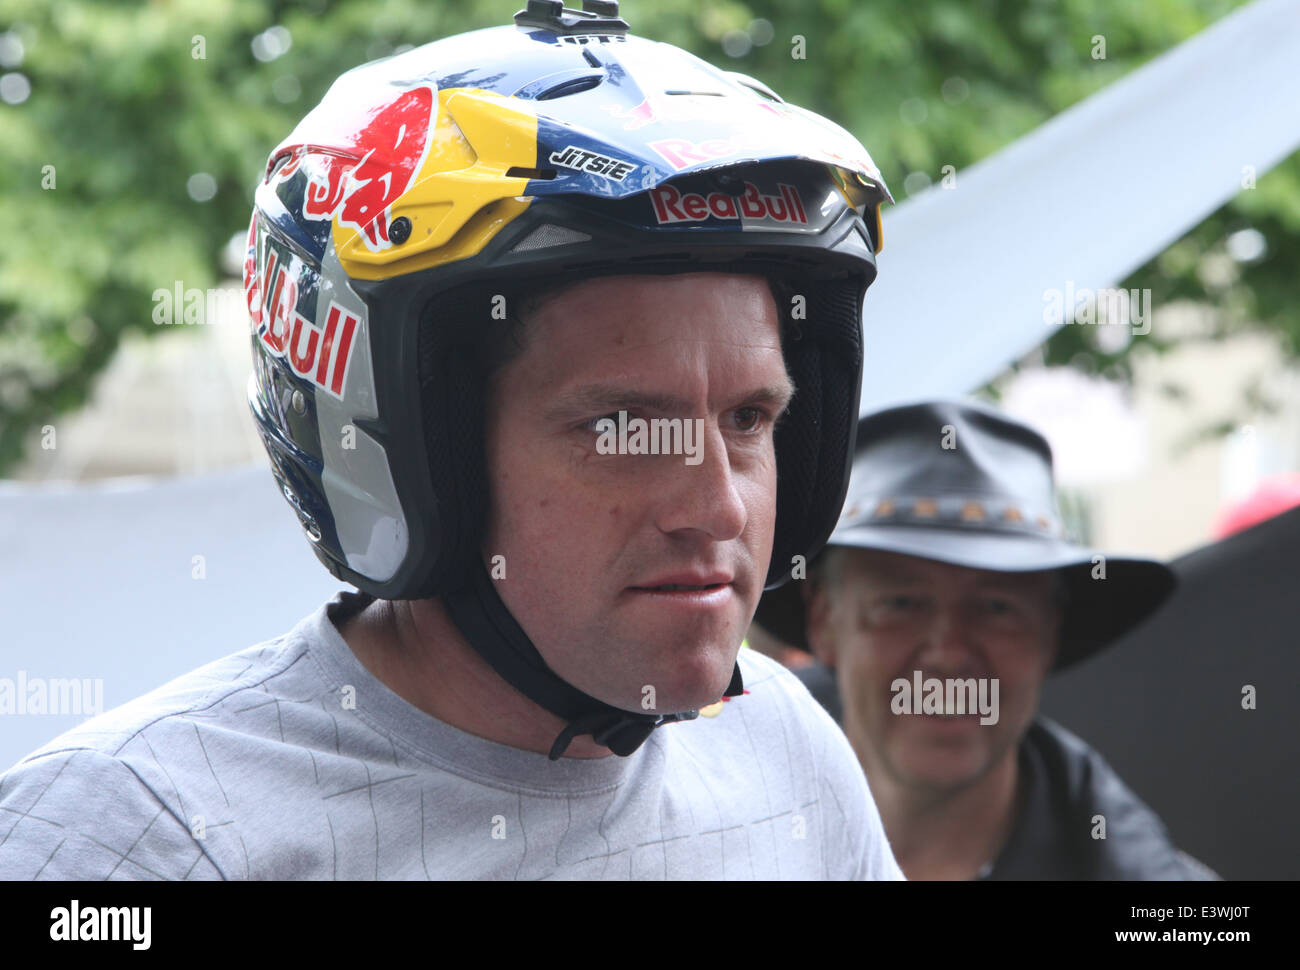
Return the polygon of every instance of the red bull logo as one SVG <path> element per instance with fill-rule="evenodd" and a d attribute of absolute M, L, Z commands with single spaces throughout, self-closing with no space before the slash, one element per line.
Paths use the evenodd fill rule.
<path fill-rule="evenodd" d="M 762 194 L 758 186 L 746 180 L 743 195 L 735 196 L 719 191 L 711 192 L 707 196 L 694 192 L 681 193 L 675 186 L 668 184 L 658 186 L 649 193 L 657 223 L 662 225 L 686 222 L 698 222 L 714 219 L 740 220 L 744 226 L 757 224 L 778 226 L 792 224 L 807 225 L 808 219 L 797 189 L 790 184 L 778 183 L 776 195 Z"/>
<path fill-rule="evenodd" d="M 323 329 L 318 327 L 296 311 L 299 295 L 298 284 L 282 265 L 276 266 L 278 255 L 272 248 L 268 255 L 264 279 L 275 278 L 263 311 L 261 286 L 245 284 L 250 310 L 260 343 L 270 354 L 287 361 L 294 372 L 337 398 L 342 396 L 359 318 L 331 300 Z"/>
<path fill-rule="evenodd" d="M 363 144 L 373 146 L 359 159 L 329 155 L 308 182 L 304 197 L 303 213 L 306 218 L 325 220 L 336 218 L 339 225 L 355 229 L 373 253 L 391 247 L 389 232 L 392 204 L 406 192 L 427 156 L 432 119 L 434 92 L 431 87 L 419 87 L 408 91 L 380 110 L 355 137 L 354 148 Z M 298 165 L 297 157 L 285 167 Z"/>

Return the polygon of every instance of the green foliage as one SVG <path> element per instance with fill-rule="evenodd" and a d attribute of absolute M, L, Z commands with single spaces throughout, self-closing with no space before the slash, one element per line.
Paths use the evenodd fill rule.
<path fill-rule="evenodd" d="M 187 288 L 217 283 L 221 249 L 247 225 L 254 187 L 270 151 L 347 67 L 449 34 L 504 23 L 523 2 L 456 4 L 409 0 L 319 0 L 297 3 L 245 0 L 58 0 L 7 0 L 0 27 L 21 39 L 25 56 L 15 69 L 31 81 L 31 96 L 19 105 L 0 104 L 0 223 L 13 233 L 0 255 L 0 473 L 15 463 L 31 431 L 83 402 L 125 331 L 159 332 L 151 319 L 153 291 L 181 279 Z M 622 10 L 637 33 L 688 48 L 713 63 L 754 75 L 792 101 L 834 118 L 864 140 L 900 200 L 909 172 L 940 178 L 942 166 L 967 167 L 1237 7 L 1226 0 L 946 0 L 752 0 L 628 0 Z M 1224 308 L 1224 331 L 1253 318 L 1281 333 L 1290 351 L 1300 355 L 1300 317 L 1288 302 L 1289 268 L 1300 262 L 1300 160 L 1293 157 L 1123 284 L 1152 288 L 1154 300 L 1207 299 Z M 1207 286 L 1198 272 L 1205 254 L 1221 250 L 1228 234 L 1247 225 L 1265 234 L 1269 253 L 1231 282 Z M 1107 356 L 1089 344 L 1091 327 L 1064 327 L 1046 346 L 1048 362 L 1077 362 L 1123 376 L 1133 350 Z M 287 28 L 293 46 L 267 63 L 254 56 L 253 39 L 275 24 Z M 722 48 L 745 32 L 763 41 L 762 19 L 771 24 L 771 39 L 732 58 Z M 199 172 L 212 177 L 216 194 L 197 202 L 186 185 Z M 1106 59 L 1093 59 L 1093 36 L 1106 38 Z M 791 57 L 793 36 L 804 37 L 805 58 Z"/>

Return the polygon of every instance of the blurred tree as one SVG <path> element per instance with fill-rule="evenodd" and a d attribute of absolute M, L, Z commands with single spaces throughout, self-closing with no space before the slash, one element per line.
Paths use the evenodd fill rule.
<path fill-rule="evenodd" d="M 159 288 L 212 286 L 221 274 L 221 252 L 246 227 L 254 187 L 268 153 L 345 68 L 453 33 L 505 23 L 521 2 L 475 6 L 407 0 L 307 0 L 297 3 L 250 0 L 59 0 L 7 0 L 0 21 L 0 189 L 0 222 L 14 233 L 0 255 L 0 473 L 15 463 L 38 428 L 83 402 L 126 331 L 156 332 L 152 294 Z M 961 170 L 1239 6 L 1228 0 L 874 0 L 631 0 L 622 9 L 637 33 L 688 48 L 709 61 L 759 77 L 788 99 L 836 119 L 866 142 L 900 200 L 941 177 L 946 164 Z M 1300 355 L 1300 315 L 1287 299 L 1300 252 L 1300 159 L 1293 156 L 1122 285 L 1152 289 L 1154 301 L 1197 298 L 1224 308 L 1222 333 L 1247 324 L 1272 328 Z M 1125 378 L 1133 353 L 1163 349 L 1156 338 L 1110 353 L 1093 345 L 1095 328 L 1065 327 L 1045 346 L 1047 363 L 1073 362 Z M 1093 58 L 1095 35 L 1105 36 L 1106 58 Z"/>

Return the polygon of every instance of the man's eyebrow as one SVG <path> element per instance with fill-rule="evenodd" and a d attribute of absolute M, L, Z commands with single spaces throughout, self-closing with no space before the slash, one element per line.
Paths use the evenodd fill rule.
<path fill-rule="evenodd" d="M 774 406 L 779 406 L 779 411 L 783 412 L 789 405 L 796 391 L 796 387 L 788 374 L 784 374 L 779 383 L 760 387 L 743 396 L 743 400 Z"/>
<path fill-rule="evenodd" d="M 689 413 L 693 407 L 692 401 L 671 394 L 642 391 L 619 384 L 593 383 L 576 387 L 559 395 L 545 409 L 545 417 L 549 419 L 588 414 L 598 411 L 605 412 L 641 410 L 663 413 Z M 738 395 L 737 399 L 754 404 L 779 405 L 783 411 L 795 393 L 795 386 L 786 374 L 780 382 L 759 387 Z"/>
<path fill-rule="evenodd" d="M 975 585 L 980 591 L 1009 592 L 1036 592 L 1036 582 L 1024 579 L 1022 573 L 1010 573 L 979 578 Z"/>
<path fill-rule="evenodd" d="M 920 574 L 901 568 L 893 571 L 883 568 L 871 567 L 860 570 L 860 577 L 864 582 L 875 585 L 895 587 L 904 586 L 913 587 L 925 584 L 925 578 Z"/>
<path fill-rule="evenodd" d="M 579 386 L 561 394 L 545 407 L 544 415 L 549 419 L 583 415 L 598 411 L 609 412 L 624 410 L 647 410 L 667 413 L 688 411 L 691 406 L 686 400 L 669 394 L 641 391 L 622 385 L 602 383 L 593 383 Z"/>
<path fill-rule="evenodd" d="M 891 569 L 872 565 L 861 569 L 860 576 L 865 582 L 886 587 L 916 586 L 931 585 L 930 578 L 903 565 Z M 999 592 L 1012 593 L 1033 591 L 1031 587 L 1019 579 L 1020 573 L 993 573 L 989 575 L 976 577 L 970 586 L 973 592 Z M 935 585 L 942 585 L 941 581 L 935 580 Z"/>

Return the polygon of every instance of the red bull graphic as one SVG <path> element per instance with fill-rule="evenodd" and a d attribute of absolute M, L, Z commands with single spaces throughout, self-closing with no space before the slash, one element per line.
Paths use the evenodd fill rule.
<path fill-rule="evenodd" d="M 288 160 L 282 164 L 274 171 L 273 180 L 274 182 L 282 181 L 292 175 L 298 168 L 302 160 L 307 154 L 302 148 L 294 151 Z M 274 165 L 275 158 L 272 162 Z"/>
<path fill-rule="evenodd" d="M 256 235 L 257 217 L 255 211 L 250 223 L 246 244 L 246 252 L 243 269 L 243 287 L 250 319 L 254 328 L 260 326 L 262 318 L 262 300 L 259 281 L 256 271 Z"/>
<path fill-rule="evenodd" d="M 682 170 L 692 165 L 736 154 L 747 149 L 763 149 L 767 144 L 770 137 L 760 131 L 738 133 L 728 138 L 715 138 L 697 142 L 676 138 L 650 142 L 649 146 L 668 162 L 673 169 Z"/>
<path fill-rule="evenodd" d="M 649 142 L 648 146 L 658 154 L 675 170 L 679 171 L 695 165 L 746 152 L 769 154 L 777 140 L 771 130 L 756 128 L 727 137 L 707 139 L 699 142 L 677 138 L 663 139 Z M 862 169 L 875 181 L 880 182 L 880 173 L 870 158 L 860 152 L 845 154 L 835 150 L 837 146 L 852 151 L 852 143 L 828 132 L 826 140 L 816 148 L 815 154 L 851 170 Z"/>
<path fill-rule="evenodd" d="M 649 124 L 665 121 L 711 121 L 717 118 L 718 107 L 713 96 L 666 95 L 652 98 L 648 97 L 630 109 L 614 104 L 603 106 L 614 118 L 624 120 L 623 130 L 637 130 Z M 747 106 L 758 114 L 752 121 L 759 123 L 788 115 L 790 110 L 779 104 L 756 100 Z M 742 107 L 735 101 L 729 98 L 726 103 L 726 111 L 733 116 Z"/>
<path fill-rule="evenodd" d="M 656 187 L 649 192 L 657 224 L 661 225 L 688 222 L 700 222 L 712 219 L 740 220 L 743 226 L 764 225 L 782 226 L 791 224 L 808 225 L 808 219 L 797 189 L 790 184 L 778 183 L 776 194 L 764 195 L 756 184 L 745 181 L 743 195 L 735 196 L 719 191 L 711 192 L 707 196 L 694 192 L 681 193 L 674 185 L 667 184 Z"/>
<path fill-rule="evenodd" d="M 380 110 L 355 137 L 354 145 L 373 145 L 359 160 L 345 156 L 327 156 L 323 166 L 313 172 L 304 196 L 303 215 L 308 219 L 329 220 L 337 217 L 338 225 L 356 229 L 373 253 L 390 247 L 389 230 L 392 203 L 405 193 L 424 162 L 429 147 L 434 99 L 434 90 L 426 86 L 409 90 Z M 299 160 L 296 156 L 284 167 L 296 168 Z"/>
<path fill-rule="evenodd" d="M 620 105 L 603 105 L 604 110 L 608 111 L 616 118 L 625 120 L 624 130 L 635 130 L 655 121 L 659 120 L 649 99 L 643 99 L 639 104 L 629 109 L 625 109 Z"/>
<path fill-rule="evenodd" d="M 294 372 L 337 398 L 342 397 L 355 334 L 360 319 L 331 300 L 324 328 L 319 328 L 296 310 L 299 296 L 299 285 L 282 264 L 277 267 L 278 253 L 271 247 L 262 279 L 275 278 L 263 306 L 261 288 L 254 282 L 246 287 L 250 310 L 259 340 L 269 353 L 287 361 Z"/>

